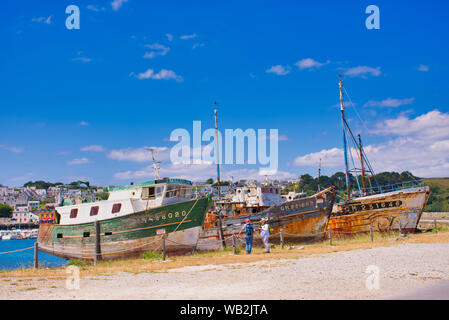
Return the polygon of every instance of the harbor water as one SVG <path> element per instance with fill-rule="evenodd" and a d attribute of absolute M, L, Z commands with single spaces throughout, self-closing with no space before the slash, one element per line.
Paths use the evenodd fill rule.
<path fill-rule="evenodd" d="M 15 269 L 33 267 L 34 263 L 34 248 L 27 250 L 18 252 L 2 254 L 3 253 L 22 249 L 34 246 L 36 239 L 21 239 L 19 240 L 0 240 L 0 270 L 11 270 Z M 39 267 L 57 267 L 64 266 L 68 260 L 51 255 L 43 252 L 39 252 Z"/>

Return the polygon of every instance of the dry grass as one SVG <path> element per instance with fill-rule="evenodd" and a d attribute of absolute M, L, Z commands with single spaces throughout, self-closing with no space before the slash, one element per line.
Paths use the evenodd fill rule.
<path fill-rule="evenodd" d="M 191 266 L 233 264 L 272 260 L 272 262 L 282 259 L 293 259 L 315 255 L 319 255 L 334 252 L 390 246 L 405 243 L 449 243 L 449 231 L 436 233 L 431 232 L 409 235 L 406 237 L 400 237 L 396 234 L 386 235 L 375 234 L 374 242 L 370 241 L 369 235 L 358 235 L 352 238 L 342 239 L 333 239 L 333 245 L 329 246 L 329 241 L 307 245 L 296 245 L 296 248 L 289 250 L 289 243 L 282 250 L 279 245 L 274 247 L 270 254 L 264 254 L 264 248 L 254 248 L 252 254 L 248 255 L 245 253 L 234 255 L 232 250 L 214 252 L 197 252 L 191 255 L 168 257 L 167 261 L 163 261 L 139 259 L 120 260 L 100 262 L 96 266 L 90 265 L 80 267 L 82 277 L 93 275 L 105 275 L 120 272 L 136 273 L 149 272 L 165 272 L 169 269 Z M 50 268 L 34 269 L 30 268 L 28 269 L 21 269 L 0 273 L 0 277 L 7 281 L 7 278 L 34 278 L 52 280 L 65 280 L 67 276 L 66 268 Z"/>

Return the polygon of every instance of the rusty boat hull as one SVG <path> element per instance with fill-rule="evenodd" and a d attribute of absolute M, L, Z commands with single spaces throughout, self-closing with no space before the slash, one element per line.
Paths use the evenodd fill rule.
<path fill-rule="evenodd" d="M 329 223 L 329 228 L 333 234 L 342 236 L 357 233 L 365 233 L 370 232 L 370 225 L 374 231 L 380 232 L 397 231 L 400 229 L 402 233 L 415 233 L 424 208 L 430 195 L 430 188 L 427 186 L 421 186 L 412 188 L 405 189 L 379 194 L 356 198 L 342 203 L 335 203 Z"/>
<path fill-rule="evenodd" d="M 246 219 L 250 219 L 254 225 L 256 230 L 259 226 L 259 221 L 263 218 L 268 219 L 268 223 L 273 230 L 273 234 L 270 237 L 270 243 L 279 243 L 279 234 L 282 229 L 285 242 L 305 243 L 322 240 L 327 230 L 328 224 L 336 194 L 333 187 L 312 196 L 291 201 L 286 202 L 280 205 L 274 205 L 263 211 L 250 215 L 245 215 L 226 217 L 222 218 L 222 228 L 226 246 L 232 246 L 232 235 L 237 234 L 241 231 Z M 197 246 L 197 250 L 213 250 L 220 249 L 222 245 L 220 239 L 218 225 L 217 221 L 211 222 L 209 221 L 203 226 Z M 254 244 L 261 241 L 259 233 L 255 231 L 254 236 Z M 240 241 L 240 245 L 244 236 L 242 235 Z"/>
<path fill-rule="evenodd" d="M 135 213 L 120 217 L 98 221 L 99 229 L 99 254 L 96 248 L 95 223 L 88 223 L 73 225 L 45 224 L 40 225 L 37 240 L 40 251 L 68 259 L 94 260 L 96 255 L 98 260 L 106 260 L 119 259 L 138 256 L 147 251 L 161 251 L 163 233 L 166 238 L 165 244 L 166 252 L 180 254 L 194 250 L 197 244 L 204 219 L 207 212 L 213 201 L 208 197 L 174 204 Z"/>

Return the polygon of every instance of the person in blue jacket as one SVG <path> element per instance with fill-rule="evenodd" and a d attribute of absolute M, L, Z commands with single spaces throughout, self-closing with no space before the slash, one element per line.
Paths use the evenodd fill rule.
<path fill-rule="evenodd" d="M 250 219 L 246 219 L 246 223 L 240 231 L 239 234 L 240 236 L 241 232 L 245 231 L 245 235 L 246 249 L 247 254 L 250 254 L 252 249 L 252 246 L 254 229 L 253 225 L 251 223 Z"/>

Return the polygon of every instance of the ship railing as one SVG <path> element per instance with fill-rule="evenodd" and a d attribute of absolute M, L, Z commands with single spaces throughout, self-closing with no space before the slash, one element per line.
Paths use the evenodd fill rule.
<path fill-rule="evenodd" d="M 363 194 L 358 196 L 364 196 L 371 195 L 380 194 L 397 191 L 406 189 L 411 188 L 421 187 L 425 185 L 424 184 L 422 180 L 414 180 L 412 181 L 408 181 L 391 184 L 380 186 L 371 187 L 365 188 L 361 188 Z"/>

